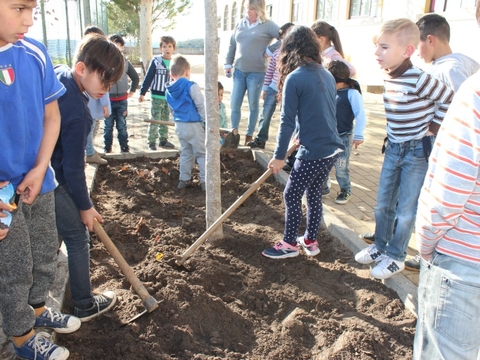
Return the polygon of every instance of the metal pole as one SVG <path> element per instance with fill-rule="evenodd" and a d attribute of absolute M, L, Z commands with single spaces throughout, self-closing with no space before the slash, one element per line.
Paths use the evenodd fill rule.
<path fill-rule="evenodd" d="M 82 5 L 80 0 L 78 2 L 78 9 L 79 19 L 80 31 L 80 35 L 81 33 L 83 37 L 83 29 L 85 24 L 83 23 L 82 18 L 82 9 L 81 11 Z"/>
<path fill-rule="evenodd" d="M 65 5 L 66 23 L 67 41 L 66 48 L 66 52 L 67 62 L 71 68 L 72 65 L 71 62 L 72 61 L 71 56 L 72 58 L 71 54 L 70 33 L 69 24 L 68 5 L 68 0 L 65 0 Z"/>
<path fill-rule="evenodd" d="M 46 48 L 48 49 L 48 43 L 46 25 L 45 6 L 44 0 L 41 0 L 40 2 L 41 14 L 42 24 L 43 42 Z"/>

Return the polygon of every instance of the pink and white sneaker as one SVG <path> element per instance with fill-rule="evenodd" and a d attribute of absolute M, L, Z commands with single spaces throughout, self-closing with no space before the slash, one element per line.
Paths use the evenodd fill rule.
<path fill-rule="evenodd" d="M 296 246 L 291 245 L 286 242 L 282 240 L 282 241 L 278 242 L 274 247 L 266 249 L 262 252 L 262 255 L 269 258 L 275 259 L 279 259 L 295 257 L 299 255 L 298 247 Z"/>
<path fill-rule="evenodd" d="M 319 254 L 320 250 L 318 246 L 318 242 L 315 240 L 305 240 L 303 235 L 299 237 L 297 237 L 297 243 L 300 244 L 303 249 L 308 256 L 315 256 Z"/>

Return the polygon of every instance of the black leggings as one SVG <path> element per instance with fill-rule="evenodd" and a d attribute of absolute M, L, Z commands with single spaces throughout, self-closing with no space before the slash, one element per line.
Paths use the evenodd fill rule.
<path fill-rule="evenodd" d="M 294 164 L 284 191 L 284 200 L 286 208 L 285 213 L 285 220 L 284 241 L 292 245 L 296 244 L 297 233 L 302 219 L 302 205 L 301 200 L 304 192 L 307 200 L 307 216 L 306 231 L 304 235 L 305 239 L 312 240 L 316 240 L 323 212 L 322 195 L 322 185 L 327 177 L 337 157 L 337 155 L 328 158 L 316 160 L 305 160 L 297 159 Z"/>

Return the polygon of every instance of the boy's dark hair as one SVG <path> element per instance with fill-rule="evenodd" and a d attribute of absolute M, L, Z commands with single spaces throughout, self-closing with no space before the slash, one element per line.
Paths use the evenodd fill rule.
<path fill-rule="evenodd" d="M 108 36 L 108 40 L 110 40 L 110 41 L 118 44 L 122 46 L 126 45 L 124 40 L 123 37 L 117 34 L 113 34 Z"/>
<path fill-rule="evenodd" d="M 224 90 L 224 88 L 221 82 L 218 82 L 218 91 L 223 90 Z"/>
<path fill-rule="evenodd" d="M 89 25 L 84 29 L 84 33 L 82 34 L 85 36 L 91 34 L 96 34 L 105 35 L 104 31 L 100 28 L 97 26 L 93 25 Z"/>
<path fill-rule="evenodd" d="M 347 84 L 350 88 L 355 89 L 361 93 L 361 89 L 359 83 L 355 80 L 350 78 L 350 68 L 346 65 L 344 61 L 340 60 L 331 61 L 327 67 L 327 69 L 334 77 L 337 84 L 342 82 Z"/>
<path fill-rule="evenodd" d="M 288 21 L 288 23 L 286 23 L 280 27 L 278 32 L 280 39 L 284 34 L 285 36 L 285 32 L 291 27 L 296 25 Z"/>
<path fill-rule="evenodd" d="M 170 65 L 170 72 L 172 76 L 180 76 L 184 75 L 187 70 L 190 69 L 190 65 L 186 58 L 180 55 L 177 55 L 172 58 Z"/>
<path fill-rule="evenodd" d="M 82 61 L 90 72 L 97 72 L 103 84 L 107 88 L 116 83 L 122 76 L 124 72 L 124 67 L 125 61 L 123 55 L 113 42 L 107 40 L 103 35 L 93 34 L 84 38 L 77 48 L 74 59 L 74 65 Z"/>
<path fill-rule="evenodd" d="M 449 43 L 450 39 L 450 27 L 446 19 L 440 15 L 432 13 L 426 15 L 419 19 L 416 23 L 420 31 L 420 37 L 421 41 L 425 41 L 428 35 L 433 35 L 438 38 Z"/>
<path fill-rule="evenodd" d="M 176 42 L 174 38 L 170 36 L 163 36 L 160 38 L 160 42 L 159 47 L 163 46 L 161 45 L 163 44 L 167 44 L 171 43 L 175 49 L 176 47 Z"/>

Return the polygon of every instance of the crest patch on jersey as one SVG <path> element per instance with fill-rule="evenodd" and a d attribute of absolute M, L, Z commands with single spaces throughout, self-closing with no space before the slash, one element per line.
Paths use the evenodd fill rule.
<path fill-rule="evenodd" d="M 14 82 L 15 78 L 15 74 L 13 70 L 13 68 L 7 68 L 5 69 L 0 69 L 0 81 L 4 84 L 8 86 L 12 84 Z"/>

